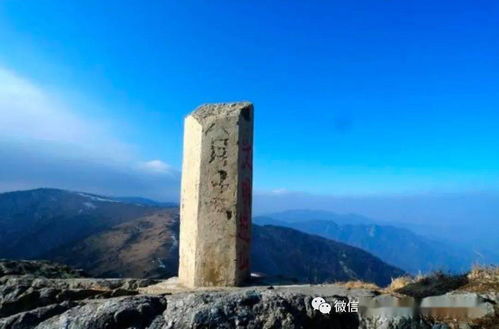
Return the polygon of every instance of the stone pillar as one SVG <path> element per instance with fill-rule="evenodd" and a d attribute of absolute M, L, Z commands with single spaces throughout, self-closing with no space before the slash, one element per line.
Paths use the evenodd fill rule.
<path fill-rule="evenodd" d="M 252 199 L 253 106 L 249 102 L 234 103 L 208 104 L 199 107 L 185 119 L 180 218 L 180 245 L 179 278 L 181 284 L 190 287 L 221 286 L 238 286 L 250 277 L 251 204 Z"/>

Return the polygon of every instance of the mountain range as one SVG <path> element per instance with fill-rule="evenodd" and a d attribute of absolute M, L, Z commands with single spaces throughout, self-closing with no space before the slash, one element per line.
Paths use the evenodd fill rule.
<path fill-rule="evenodd" d="M 304 210 L 291 210 L 283 212 L 254 217 L 254 223 L 261 225 L 275 225 L 292 228 L 307 233 L 317 235 L 361 248 L 377 256 L 385 261 L 413 274 L 435 271 L 463 272 L 469 270 L 472 264 L 493 262 L 492 256 L 474 253 L 472 249 L 441 239 L 429 238 L 405 228 L 384 224 L 379 224 L 374 220 L 354 214 L 341 215 L 326 211 Z"/>
<path fill-rule="evenodd" d="M 178 208 L 172 204 L 160 204 L 143 198 L 117 198 L 53 189 L 39 189 L 27 191 L 0 193 L 0 258 L 17 259 L 48 259 L 78 267 L 95 276 L 112 277 L 165 278 L 176 275 L 178 264 L 178 233 L 179 223 Z M 307 282 L 311 283 L 352 280 L 363 280 L 385 285 L 394 277 L 404 275 L 403 271 L 382 261 L 364 250 L 322 237 L 275 225 L 253 225 L 252 271 L 265 273 L 268 277 L 277 277 L 293 282 Z"/>

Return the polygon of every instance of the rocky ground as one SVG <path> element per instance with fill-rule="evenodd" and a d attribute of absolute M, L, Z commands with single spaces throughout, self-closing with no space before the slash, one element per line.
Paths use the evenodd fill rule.
<path fill-rule="evenodd" d="M 85 278 L 80 272 L 46 263 L 38 266 L 36 262 L 8 263 L 0 261 L 0 329 L 31 328 L 159 328 L 163 329 L 190 328 L 349 328 L 372 329 L 376 328 L 409 329 L 441 329 L 450 328 L 495 329 L 499 328 L 497 304 L 498 300 L 497 291 L 472 291 L 468 282 L 466 290 L 452 290 L 440 296 L 416 297 L 383 291 L 373 286 L 363 287 L 353 287 L 337 284 L 321 285 L 271 286 L 264 285 L 248 287 L 189 291 L 176 286 L 174 280 L 163 282 L 151 280 Z M 311 300 L 318 295 L 333 305 L 335 301 L 359 300 L 359 313 L 337 312 L 333 309 L 330 314 L 323 314 L 312 307 Z"/>

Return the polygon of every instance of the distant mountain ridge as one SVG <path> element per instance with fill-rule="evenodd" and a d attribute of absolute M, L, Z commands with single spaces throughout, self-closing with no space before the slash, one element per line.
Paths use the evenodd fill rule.
<path fill-rule="evenodd" d="M 326 282 L 358 280 L 376 283 L 381 286 L 389 284 L 391 279 L 404 275 L 403 271 L 391 265 L 386 264 L 382 260 L 359 248 L 318 236 L 304 233 L 290 228 L 268 225 L 263 226 L 253 225 L 252 262 L 254 270 L 273 275 L 284 275 L 300 279 L 296 282 L 309 283 L 322 283 Z"/>
<path fill-rule="evenodd" d="M 58 262 L 85 269 L 91 274 L 98 277 L 136 277 L 163 278 L 177 275 L 178 261 L 178 213 L 172 210 L 165 210 L 112 227 L 76 243 L 53 251 L 45 257 Z M 402 275 L 402 271 L 384 263 L 379 259 L 360 249 L 340 243 L 287 228 L 275 226 L 263 226 L 253 225 L 252 262 L 252 270 L 292 283 L 318 283 L 338 280 L 343 281 L 360 279 L 384 285 L 389 283 L 391 277 Z"/>
<path fill-rule="evenodd" d="M 4 193 L 0 194 L 0 257 L 9 258 L 17 258 L 22 257 L 29 258 L 36 257 L 52 249 L 83 238 L 101 230 L 150 213 L 159 208 L 117 201 L 112 198 L 87 193 L 66 191 L 55 189 L 37 189 L 35 190 Z"/>
<path fill-rule="evenodd" d="M 111 199 L 118 201 L 126 203 L 138 204 L 139 205 L 158 207 L 167 208 L 178 207 L 178 204 L 173 202 L 161 202 L 145 198 L 139 197 L 114 197 Z"/>
<path fill-rule="evenodd" d="M 85 269 L 95 277 L 123 277 L 146 278 L 165 278 L 177 275 L 178 259 L 178 209 L 170 209 L 160 209 L 148 214 L 102 230 L 85 238 L 51 250 L 39 258 L 47 259 Z"/>
<path fill-rule="evenodd" d="M 178 209 L 148 205 L 136 200 L 125 202 L 121 199 L 105 197 L 92 194 L 52 189 L 35 190 L 0 194 L 0 258 L 43 258 L 55 260 L 81 268 L 92 275 L 109 277 L 124 276 L 165 278 L 176 274 L 178 258 Z M 384 285 L 393 277 L 400 276 L 404 272 L 387 264 L 363 250 L 340 243 L 287 228 L 272 226 L 254 226 L 252 252 L 253 271 L 284 277 L 293 282 L 318 282 L 357 279 L 371 281 Z"/>
<path fill-rule="evenodd" d="M 256 218 L 267 217 L 276 220 L 284 222 L 301 222 L 305 220 L 310 221 L 333 221 L 337 224 L 344 225 L 351 224 L 349 225 L 358 224 L 373 224 L 377 221 L 361 215 L 355 214 L 339 214 L 329 211 L 320 210 L 300 209 L 293 209 L 280 212 L 267 214 L 260 216 L 256 216 Z"/>
<path fill-rule="evenodd" d="M 484 262 L 483 258 L 478 257 L 471 251 L 445 242 L 427 238 L 414 233 L 408 229 L 387 225 L 376 224 L 374 220 L 362 216 L 350 215 L 340 215 L 325 211 L 290 210 L 285 212 L 254 217 L 254 223 L 262 225 L 275 225 L 289 227 L 306 233 L 313 234 L 361 248 L 379 257 L 387 262 L 412 273 L 427 272 L 438 270 L 461 272 L 468 270 L 474 262 Z"/>

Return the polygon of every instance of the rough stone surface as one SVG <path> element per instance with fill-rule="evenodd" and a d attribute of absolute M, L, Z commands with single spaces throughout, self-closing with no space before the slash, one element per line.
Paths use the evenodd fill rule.
<path fill-rule="evenodd" d="M 406 296 L 380 295 L 375 291 L 364 289 L 351 289 L 337 285 L 264 286 L 239 288 L 230 287 L 182 290 L 172 282 L 158 290 L 158 285 L 147 286 L 155 281 L 145 280 L 60 279 L 24 277 L 6 277 L 0 283 L 0 329 L 16 329 L 41 328 L 45 329 L 130 328 L 142 329 L 231 328 L 286 328 L 397 329 L 455 329 L 460 328 L 483 329 L 498 329 L 497 300 L 490 300 L 478 294 L 456 292 L 452 294 L 425 298 L 421 300 Z M 323 314 L 311 307 L 311 300 L 319 295 L 327 302 L 333 304 L 335 300 L 359 299 L 359 313 L 337 313 Z M 425 315 L 425 310 L 435 313 Z M 170 290 L 174 285 L 177 289 Z"/>
<path fill-rule="evenodd" d="M 356 314 L 350 313 L 333 313 L 325 315 L 313 309 L 310 302 L 313 298 L 289 291 L 244 289 L 237 291 L 187 294 L 174 295 L 168 298 L 168 305 L 164 315 L 166 324 L 165 328 L 179 328 L 183 329 L 192 328 L 241 328 L 288 328 L 292 329 L 305 328 L 358 328 L 358 319 Z"/>
<path fill-rule="evenodd" d="M 139 288 L 158 282 L 153 280 L 115 279 L 58 279 L 36 278 L 29 276 L 22 276 L 20 277 L 10 276 L 0 278 L 0 318 L 34 310 L 41 307 L 62 303 L 66 301 L 75 301 L 94 298 L 105 298 L 128 295 L 136 295 Z"/>
<path fill-rule="evenodd" d="M 82 270 L 74 269 L 66 265 L 64 265 L 46 261 L 13 260 L 0 259 L 0 277 L 11 275 L 34 275 L 39 277 L 52 278 L 78 278 L 88 276 Z"/>
<path fill-rule="evenodd" d="M 161 315 L 166 306 L 166 301 L 162 298 L 158 296 L 136 296 L 105 300 L 92 301 L 80 306 L 75 307 L 59 315 L 42 322 L 35 327 L 41 329 L 54 329 L 63 328 L 70 329 L 93 328 L 150 328 L 156 317 Z"/>
<path fill-rule="evenodd" d="M 180 226 L 180 253 L 179 278 L 184 285 L 189 287 L 212 286 L 238 286 L 250 277 L 250 263 L 252 168 L 253 123 L 253 106 L 249 103 L 225 103 L 202 105 L 186 118 L 184 134 L 184 153 L 182 175 Z"/>
<path fill-rule="evenodd" d="M 36 327 L 35 326 L 45 320 L 62 313 L 78 304 L 74 302 L 70 301 L 65 301 L 58 304 L 53 304 L 46 306 L 35 308 L 35 309 L 23 312 L 1 319 L 0 320 L 0 328 L 19 329 Z"/>

